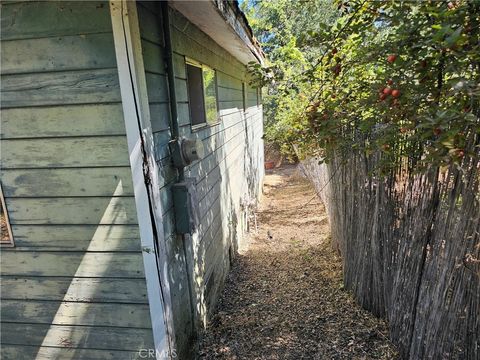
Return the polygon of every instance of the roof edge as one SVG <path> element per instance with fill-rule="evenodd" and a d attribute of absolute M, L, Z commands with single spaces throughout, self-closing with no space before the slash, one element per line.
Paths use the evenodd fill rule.
<path fill-rule="evenodd" d="M 228 24 L 233 28 L 236 33 L 245 43 L 249 47 L 251 52 L 257 59 L 262 65 L 266 57 L 253 33 L 253 31 L 244 13 L 240 8 L 237 0 L 230 1 L 226 0 L 212 0 L 219 12 Z"/>

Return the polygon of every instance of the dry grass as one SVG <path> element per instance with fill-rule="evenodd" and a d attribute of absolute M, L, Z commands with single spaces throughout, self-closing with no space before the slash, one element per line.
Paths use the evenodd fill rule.
<path fill-rule="evenodd" d="M 199 358 L 206 359 L 392 359 L 397 357 L 395 349 L 388 339 L 388 330 L 384 321 L 376 318 L 356 304 L 351 295 L 343 289 L 341 260 L 331 248 L 328 222 L 323 205 L 317 200 L 310 184 L 298 175 L 294 167 L 287 167 L 268 174 L 265 185 L 265 195 L 258 213 L 259 232 L 252 237 L 249 249 L 238 256 L 228 279 L 216 313 L 212 318 L 209 328 L 200 341 Z"/>

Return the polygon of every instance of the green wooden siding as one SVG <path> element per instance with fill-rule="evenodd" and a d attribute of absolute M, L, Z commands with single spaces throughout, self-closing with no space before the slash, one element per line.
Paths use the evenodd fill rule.
<path fill-rule="evenodd" d="M 206 151 L 206 158 L 186 168 L 186 175 L 196 179 L 201 221 L 199 232 L 191 238 L 183 239 L 175 234 L 173 211 L 170 187 L 176 180 L 176 171 L 172 168 L 168 150 L 168 143 L 170 139 L 168 93 L 166 98 L 160 97 L 166 84 L 162 27 L 160 9 L 153 3 L 142 2 L 138 6 L 143 51 L 156 153 L 161 173 L 161 190 L 165 195 L 162 203 L 164 232 L 169 262 L 170 284 L 178 352 L 184 355 L 194 334 L 192 314 L 196 313 L 198 326 L 214 307 L 229 267 L 229 256 L 230 246 L 236 249 L 246 230 L 240 203 L 248 198 L 256 200 L 263 174 L 263 147 L 261 137 L 263 133 L 262 111 L 255 98 L 244 112 L 243 97 L 243 84 L 246 80 L 246 67 L 176 11 L 171 10 L 173 55 L 178 116 L 181 135 L 202 140 Z M 185 57 L 192 58 L 217 70 L 218 98 L 221 123 L 191 132 L 186 76 Z M 249 92 L 256 94 L 256 90 L 250 88 Z M 190 297 L 189 286 L 193 291 Z"/>
<path fill-rule="evenodd" d="M 75 2 L 60 1 L 42 2 L 28 2 L 2 3 L 1 32 L 1 103 L 2 107 L 1 146 L 2 183 L 10 216 L 16 247 L 2 250 L 1 313 L 1 359 L 51 358 L 126 359 L 138 358 L 138 349 L 154 347 L 126 138 L 109 7 L 107 1 Z M 152 88 L 152 98 L 165 102 L 167 98 L 164 76 L 157 72 L 151 74 L 159 86 Z M 155 29 L 149 29 L 150 39 L 155 40 Z M 171 173 L 165 172 L 165 179 L 171 179 Z M 151 58 L 158 55 L 147 51 Z"/>
<path fill-rule="evenodd" d="M 141 40 L 148 95 L 153 137 L 154 135 L 155 156 L 160 168 L 160 191 L 162 204 L 164 233 L 167 253 L 170 284 L 177 351 L 180 358 L 187 358 L 192 347 L 193 331 L 192 307 L 188 290 L 188 281 L 181 237 L 175 235 L 171 186 L 176 180 L 176 170 L 172 167 L 168 147 L 171 136 L 169 124 L 170 118 L 170 111 L 164 57 L 165 57 L 161 10 L 158 4 L 146 2 L 139 2 L 137 6 L 141 35 Z M 185 103 L 187 102 L 186 87 L 177 89 L 177 97 Z"/>
<path fill-rule="evenodd" d="M 247 81 L 246 67 L 177 12 L 172 12 L 173 22 L 172 33 L 175 55 L 176 86 L 181 88 L 186 87 L 186 78 L 184 68 L 184 57 L 192 58 L 215 69 L 217 73 L 217 89 L 219 110 L 221 119 L 219 124 L 203 128 L 192 132 L 188 114 L 188 100 L 178 99 L 178 107 L 182 112 L 179 119 L 182 135 L 202 140 L 206 154 L 203 160 L 195 163 L 187 168 L 186 175 L 196 179 L 201 222 L 199 231 L 188 244 L 187 255 L 190 269 L 199 268 L 203 273 L 192 275 L 203 278 L 201 282 L 191 284 L 197 293 L 196 299 L 204 298 L 204 304 L 195 303 L 197 309 L 205 305 L 207 310 L 207 316 L 214 306 L 229 268 L 230 248 L 234 251 L 242 240 L 246 229 L 241 203 L 255 201 L 263 175 L 263 147 L 261 137 L 263 133 L 262 111 L 256 102 L 248 102 L 248 109 L 243 109 L 243 82 Z M 249 88 L 249 93 L 257 90 Z M 192 254 L 201 254 L 200 258 Z"/>

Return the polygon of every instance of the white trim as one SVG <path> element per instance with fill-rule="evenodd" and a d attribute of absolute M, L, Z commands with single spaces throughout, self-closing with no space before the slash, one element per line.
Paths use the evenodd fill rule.
<path fill-rule="evenodd" d="M 133 182 L 144 264 L 150 310 L 156 353 L 156 357 L 164 359 L 166 354 L 172 354 L 176 351 L 170 290 L 168 278 L 167 263 L 162 217 L 162 205 L 159 190 L 159 170 L 154 157 L 153 140 L 146 83 L 136 5 L 136 1 L 118 0 L 110 0 L 110 8 L 121 94 Z M 144 170 L 144 154 L 151 182 L 148 188 L 145 183 Z M 158 257 L 155 253 L 154 225 L 157 233 Z M 154 215 L 152 224 L 151 207 Z"/>

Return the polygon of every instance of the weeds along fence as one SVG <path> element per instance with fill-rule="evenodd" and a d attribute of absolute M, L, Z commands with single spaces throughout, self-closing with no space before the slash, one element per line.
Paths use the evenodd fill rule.
<path fill-rule="evenodd" d="M 346 156 L 336 157 L 329 165 L 321 164 L 315 159 L 306 160 L 301 165 L 306 175 L 314 184 L 327 209 L 332 231 L 332 242 L 343 258 L 345 287 L 351 291 L 362 306 L 377 315 L 388 318 L 392 341 L 397 344 L 402 357 L 406 359 L 480 359 L 480 188 L 480 167 L 478 158 L 466 157 L 461 167 L 453 166 L 447 169 L 432 168 L 425 174 L 414 174 L 404 167 L 383 178 L 371 175 L 378 159 L 366 156 L 360 151 L 351 150 Z"/>

